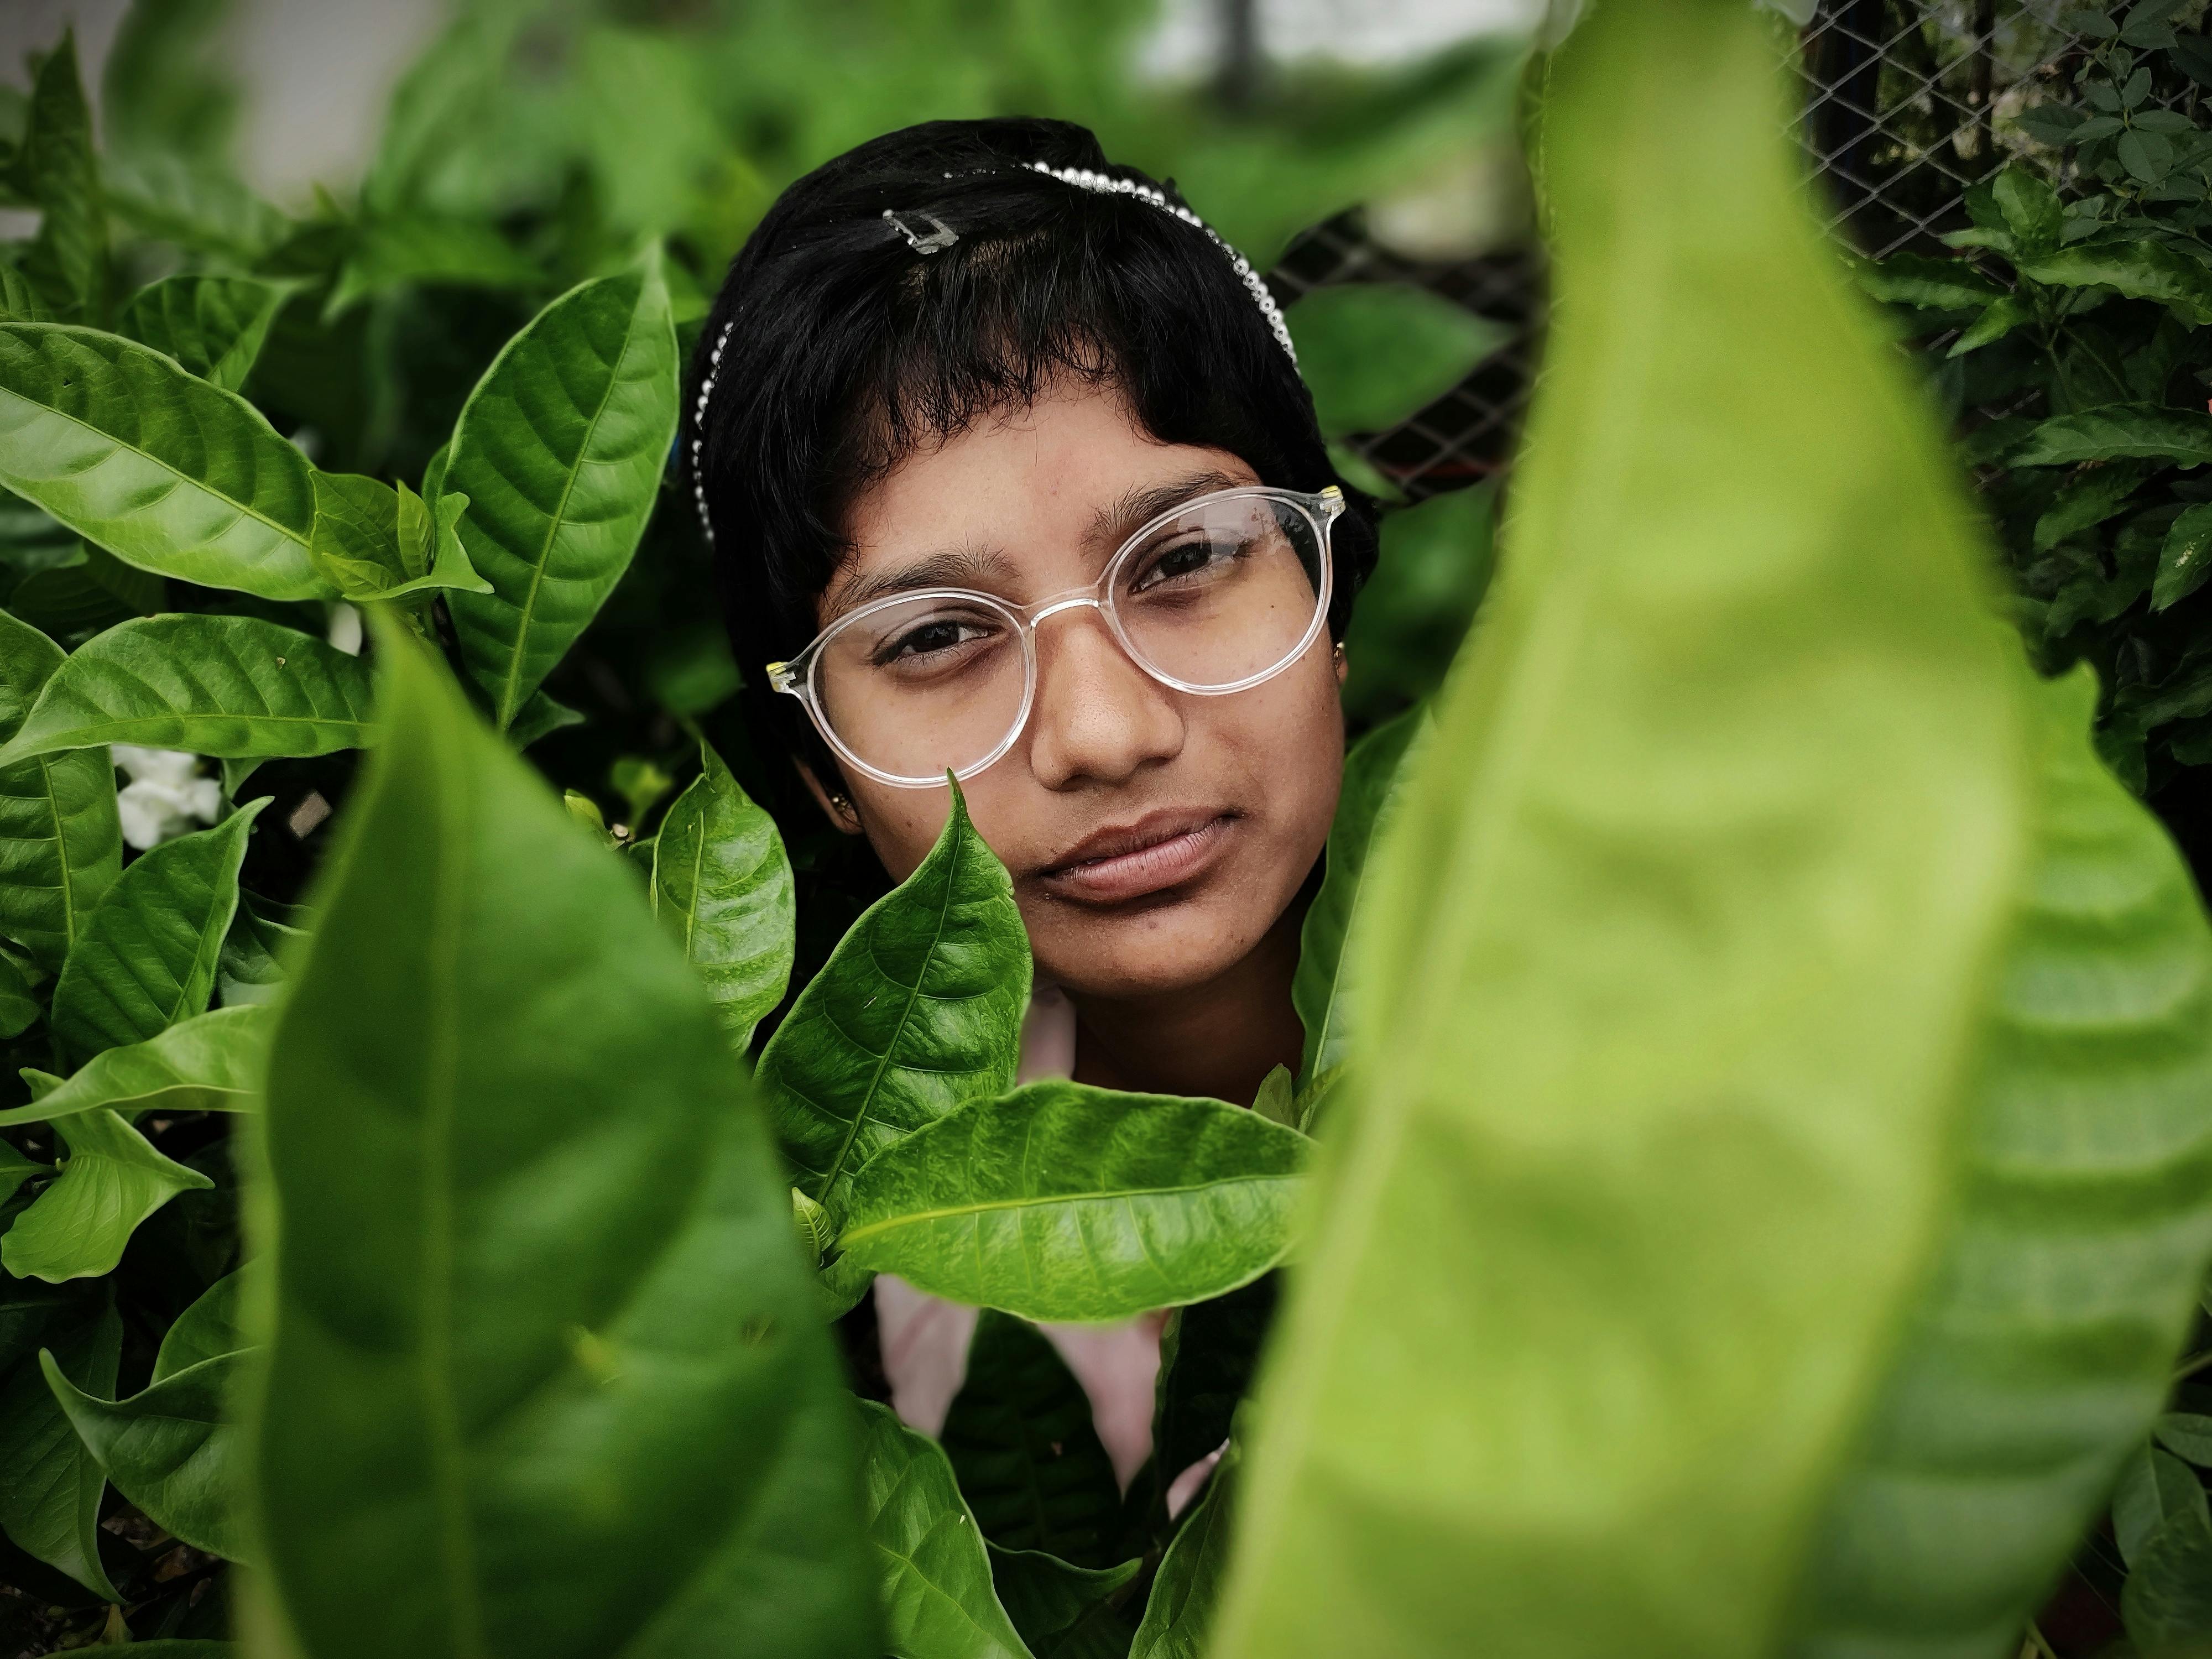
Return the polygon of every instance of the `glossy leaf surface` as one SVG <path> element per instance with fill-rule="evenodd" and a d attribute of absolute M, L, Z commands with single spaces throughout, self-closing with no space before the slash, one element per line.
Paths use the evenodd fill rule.
<path fill-rule="evenodd" d="M 158 352 L 113 336 L 63 325 L 0 323 L 0 484 L 28 498 L 85 538 L 131 565 L 210 586 L 235 589 L 276 599 L 317 597 L 328 591 L 307 557 L 314 502 L 309 464 L 251 405 L 191 374 Z"/>
<path fill-rule="evenodd" d="M 43 1016 L 30 970 L 15 957 L 0 951 L 0 1037 L 12 1038 L 22 1033 Z"/>
<path fill-rule="evenodd" d="M 985 1542 L 958 1490 L 951 1465 L 936 1443 L 905 1427 L 889 1408 L 872 1401 L 859 1401 L 863 1428 L 862 1491 L 868 1535 L 876 1552 L 887 1632 L 886 1650 L 896 1659 L 1032 1659 L 996 1595 Z"/>
<path fill-rule="evenodd" d="M 61 1085 L 26 1106 L 0 1110 L 0 1127 L 49 1121 L 102 1108 L 130 1115 L 141 1112 L 245 1111 L 256 1109 L 271 1021 L 265 1006 L 248 1005 L 219 1009 L 183 1020 L 146 1041 L 102 1050 Z"/>
<path fill-rule="evenodd" d="M 973 830 L 957 788 L 951 815 L 932 852 L 905 881 L 865 912 L 799 996 L 760 1056 L 756 1087 L 799 1187 L 839 1217 L 854 1175 L 872 1156 L 969 1100 L 998 1095 L 1012 1085 L 1030 986 L 1028 941 L 1006 870 Z"/>
<path fill-rule="evenodd" d="M 2040 785 L 2028 867 L 1985 1023 L 1970 1097 L 1966 1195 L 1855 1459 L 1831 1500 L 1812 1564 L 1797 1652 L 1821 1656 L 1917 1656 L 1939 1635 L 1961 1654 L 2002 1648 L 2049 1587 L 2129 1450 L 2152 1428 L 2212 1249 L 2212 937 L 2187 868 L 2154 817 L 2106 769 L 2089 742 L 2097 686 L 2086 668 L 2039 689 Z"/>
<path fill-rule="evenodd" d="M 492 588 L 470 565 L 455 526 L 467 506 L 466 496 L 450 494 L 439 496 L 434 509 L 403 483 L 396 488 L 365 476 L 319 472 L 315 474 L 316 515 L 310 554 L 319 574 L 343 597 L 354 600 L 395 599 L 437 589 L 456 589 L 487 594 Z"/>
<path fill-rule="evenodd" d="M 109 251 L 91 113 L 82 80 L 73 30 L 64 30 L 61 40 L 36 66 L 19 155 L 12 172 L 41 213 L 39 232 L 27 253 L 27 264 L 84 319 L 98 321 L 106 302 Z"/>
<path fill-rule="evenodd" d="M 854 1182 L 840 1247 L 850 1262 L 898 1275 L 933 1295 L 1046 1321 L 1102 1322 L 1220 1295 L 1263 1273 L 1285 1254 L 1308 1142 L 1304 1136 L 1225 1103 L 1123 1093 L 1058 1080 L 1033 1084 L 994 1101 L 975 1102 L 915 1132 L 871 1160 Z"/>
<path fill-rule="evenodd" d="M 108 1285 L 59 1285 L 0 1279 L 0 1464 L 9 1474 L 0 1485 L 0 1528 L 15 1545 L 109 1600 L 120 1599 L 99 1559 L 99 1507 L 106 1480 L 97 1462 L 80 1440 L 48 1385 L 40 1364 L 40 1350 L 50 1351 L 70 1382 L 94 1393 L 112 1393 L 116 1384 L 122 1330 Z"/>
<path fill-rule="evenodd" d="M 118 331 L 177 360 L 186 370 L 224 391 L 238 392 L 260 352 L 272 321 L 293 289 L 288 284 L 238 276 L 191 275 L 165 277 L 135 294 L 119 315 Z"/>
<path fill-rule="evenodd" d="M 252 1344 L 243 1322 L 242 1299 L 250 1278 L 262 1270 L 251 1263 L 216 1281 L 179 1316 L 161 1340 L 151 1379 L 157 1383 L 205 1361 L 239 1352 Z"/>
<path fill-rule="evenodd" d="M 1135 1613 L 1124 1613 L 1112 1598 L 1141 1572 L 1143 1563 L 1136 1559 L 1103 1569 L 1081 1569 L 1042 1552 L 1003 1550 L 994 1544 L 988 1547 L 995 1589 L 1003 1608 L 1036 1659 L 1127 1659 Z"/>
<path fill-rule="evenodd" d="M 105 1049 L 143 1042 L 208 1009 L 222 944 L 237 907 L 239 872 L 252 823 L 266 802 L 258 800 L 234 811 L 221 825 L 162 843 L 138 857 L 102 898 L 58 977 L 52 1012 L 52 1026 L 67 1054 L 79 1066 Z"/>
<path fill-rule="evenodd" d="M 356 787 L 271 1054 L 264 1122 L 277 1241 L 274 1324 L 254 1456 L 270 1577 L 305 1642 L 326 1659 L 448 1655 L 544 1659 L 708 1652 L 845 1656 L 872 1650 L 870 1575 L 854 1511 L 854 1431 L 793 1234 L 787 1191 L 697 980 L 639 901 L 635 878 L 585 836 L 404 634 L 380 635 L 389 732 Z"/>
<path fill-rule="evenodd" d="M 122 623 L 85 643 L 49 678 L 21 730 L 0 753 L 0 765 L 40 754 L 118 742 L 228 758 L 319 755 L 362 745 L 370 736 L 369 671 L 356 658 L 308 635 L 250 616 L 161 615 Z"/>
<path fill-rule="evenodd" d="M 748 798 L 711 746 L 702 745 L 702 773 L 669 808 L 659 830 L 653 850 L 652 890 L 654 909 L 682 941 L 686 957 L 706 981 L 732 1046 L 744 1050 L 758 1022 L 782 1000 L 791 972 L 795 938 L 795 902 L 792 868 L 773 818 Z"/>
<path fill-rule="evenodd" d="M 1997 945 L 2021 852 L 2025 740 L 2010 641 L 1985 620 L 1984 552 L 1939 431 L 1803 206 L 1768 40 L 1733 0 L 1590 8 L 1550 67 L 1540 137 L 1559 302 L 1498 579 L 1376 861 L 1354 966 L 1368 1006 L 1345 1092 L 1331 1107 L 1314 1214 L 1259 1392 L 1231 1575 L 1208 1659 L 1375 1653 L 1590 1659 L 1640 1651 L 1754 1659 L 1780 1646 L 1820 1492 L 1833 1480 L 1881 1382 L 1881 1361 L 1940 1239 L 1983 976 Z"/>
<path fill-rule="evenodd" d="M 2063 465 L 2125 458 L 2140 458 L 2193 467 L 2212 460 L 2212 414 L 2150 405 L 2115 404 L 2051 416 L 2041 422 L 2006 459 L 2013 465 Z"/>
<path fill-rule="evenodd" d="M 1310 1083 L 1345 1063 L 1349 1056 L 1355 999 L 1345 972 L 1345 945 L 1360 910 L 1370 854 L 1411 745 L 1431 719 L 1425 707 L 1413 708 L 1367 734 L 1346 754 L 1342 786 L 1328 838 L 1323 882 L 1305 915 L 1291 1000 L 1306 1030 L 1299 1078 Z"/>
<path fill-rule="evenodd" d="M 0 933 L 19 943 L 48 971 L 58 971 L 94 908 L 120 872 L 122 848 L 113 767 L 104 751 L 52 755 L 0 769 Z M 49 678 L 66 660 L 61 649 L 31 625 L 0 611 L 0 738 L 13 738 Z"/>
<path fill-rule="evenodd" d="M 494 588 L 487 594 L 456 592 L 448 601 L 465 668 L 504 730 L 589 622 L 629 564 L 655 500 L 678 420 L 678 362 L 666 288 L 656 254 L 634 270 L 585 283 L 553 302 L 503 349 L 462 409 L 441 488 L 470 498 L 459 532 L 472 566 Z"/>
<path fill-rule="evenodd" d="M 225 1417 L 245 1360 L 241 1354 L 210 1358 L 155 1382 L 129 1399 L 112 1402 L 73 1386 L 50 1356 L 43 1360 L 46 1378 L 74 1429 L 119 1491 L 164 1529 L 202 1550 L 232 1560 L 248 1559 L 239 1482 L 243 1467 L 239 1429 Z"/>
<path fill-rule="evenodd" d="M 115 1111 L 94 1109 L 59 1119 L 55 1131 L 69 1150 L 58 1178 L 42 1190 L 0 1239 L 0 1267 L 20 1278 L 37 1278 L 55 1283 L 112 1272 L 137 1225 L 180 1192 L 212 1188 L 210 1177 L 163 1156 Z"/>
<path fill-rule="evenodd" d="M 965 1376 L 938 1437 L 985 1539 L 1008 1550 L 1043 1552 L 1083 1568 L 1104 1568 L 1109 1538 L 1119 1518 L 1121 1498 L 1113 1468 L 1094 1428 L 1091 1401 L 1050 1341 L 1026 1321 L 986 1310 L 969 1343 Z"/>

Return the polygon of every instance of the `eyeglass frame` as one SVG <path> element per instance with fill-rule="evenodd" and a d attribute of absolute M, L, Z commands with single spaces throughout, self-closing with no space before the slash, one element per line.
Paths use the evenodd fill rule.
<path fill-rule="evenodd" d="M 1315 494 L 1264 485 L 1240 485 L 1198 495 L 1156 515 L 1127 536 L 1093 582 L 1024 605 L 975 588 L 933 587 L 887 595 L 839 617 L 792 658 L 764 665 L 773 690 L 799 699 L 817 732 L 840 758 L 876 781 L 895 787 L 925 788 L 944 786 L 947 772 L 918 779 L 890 774 L 859 757 L 838 738 L 822 708 L 813 680 L 827 644 L 837 635 L 872 615 L 926 600 L 977 601 L 1012 620 L 1023 646 L 1024 682 L 1018 710 L 1005 737 L 984 758 L 948 773 L 954 781 L 964 781 L 988 769 L 1010 751 L 1029 724 L 1039 678 L 1036 639 L 1039 623 L 1056 614 L 1086 608 L 1097 611 L 1121 649 L 1143 673 L 1171 690 L 1195 696 L 1222 696 L 1255 688 L 1282 673 L 1304 655 L 1326 625 L 1334 587 L 1333 525 L 1347 507 L 1341 488 L 1333 484 Z M 1180 680 L 1150 664 L 1131 642 L 1111 599 L 1114 581 L 1126 563 L 1159 528 L 1209 503 L 1250 496 L 1289 504 L 1304 514 L 1317 536 L 1321 567 L 1314 615 L 1297 642 L 1271 667 L 1226 685 L 1204 686 Z"/>

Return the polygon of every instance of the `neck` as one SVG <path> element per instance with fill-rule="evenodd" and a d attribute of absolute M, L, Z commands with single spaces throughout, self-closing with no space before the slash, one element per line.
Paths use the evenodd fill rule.
<path fill-rule="evenodd" d="M 1297 1069 L 1303 1046 L 1303 1027 L 1290 1000 L 1304 906 L 1293 904 L 1248 955 L 1212 982 L 1155 996 L 1123 1000 L 1070 994 L 1079 1019 L 1075 1079 L 1094 1085 L 1129 1091 L 1210 1097 L 1249 1105 L 1266 1075 L 1279 1064 Z"/>

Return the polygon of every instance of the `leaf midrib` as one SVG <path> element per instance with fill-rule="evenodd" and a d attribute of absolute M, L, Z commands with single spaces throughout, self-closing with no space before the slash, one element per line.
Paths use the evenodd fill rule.
<path fill-rule="evenodd" d="M 847 1231 L 838 1243 L 848 1247 L 856 1241 L 902 1227 L 970 1215 L 1004 1212 L 1060 1204 L 1160 1197 L 1212 1191 L 1231 1187 L 1297 1182 L 1302 1176 L 1295 1170 L 1278 1173 L 1243 1175 L 1177 1185 L 1151 1186 L 1036 1195 L 913 1211 Z"/>
<path fill-rule="evenodd" d="M 137 445 L 131 444 L 75 416 L 4 386 L 0 386 L 0 398 L 11 398 L 103 439 L 117 449 L 136 454 L 184 484 L 190 485 L 273 532 L 305 552 L 308 542 L 296 532 L 270 519 L 247 503 L 240 501 L 201 479 L 196 478 Z M 71 480 L 83 477 L 98 468 L 94 467 L 70 476 Z M 135 518 L 142 515 L 136 513 L 126 516 Z"/>

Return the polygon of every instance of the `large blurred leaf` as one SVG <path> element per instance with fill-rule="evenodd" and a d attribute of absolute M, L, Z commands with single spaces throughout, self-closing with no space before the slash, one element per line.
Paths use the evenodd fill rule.
<path fill-rule="evenodd" d="M 1331 436 L 1394 428 L 1457 385 L 1488 354 L 1509 337 L 1501 326 L 1425 289 L 1403 284 L 1357 283 L 1317 289 L 1303 296 L 1285 315 L 1297 349 L 1299 371 L 1312 393 L 1323 434 Z"/>
<path fill-rule="evenodd" d="M 46 756 L 0 769 L 0 933 L 20 944 L 48 971 L 58 971 L 91 913 L 120 872 L 122 850 L 114 770 L 104 750 Z M 61 650 L 31 626 L 0 611 L 0 738 L 13 738 L 47 680 L 65 661 Z"/>
<path fill-rule="evenodd" d="M 51 1356 L 44 1358 L 46 1378 L 76 1432 L 120 1492 L 162 1528 L 201 1550 L 230 1559 L 247 1559 L 244 1513 L 238 1482 L 243 1451 L 237 1426 L 225 1419 L 228 1405 L 247 1356 L 235 1353 L 208 1358 L 161 1380 L 126 1400 L 112 1401 L 73 1386 Z"/>
<path fill-rule="evenodd" d="M 239 391 L 258 356 L 276 315 L 295 285 L 235 276 L 175 276 L 158 281 L 131 297 L 118 319 L 118 331 L 177 360 L 184 368 L 223 390 Z"/>
<path fill-rule="evenodd" d="M 95 1393 L 112 1393 L 118 1367 L 122 1329 L 109 1284 L 56 1285 L 0 1279 L 0 1528 L 16 1546 L 112 1601 L 121 1598 L 100 1563 L 99 1508 L 106 1481 L 98 1462 L 79 1438 L 48 1385 L 39 1358 L 41 1348 L 51 1352 L 68 1381 Z"/>
<path fill-rule="evenodd" d="M 678 362 L 666 289 L 657 253 L 624 273 L 585 283 L 553 302 L 504 348 L 471 396 L 458 422 L 441 488 L 469 497 L 459 531 L 472 566 L 495 590 L 485 595 L 455 593 L 448 601 L 465 668 L 504 730 L 598 611 L 630 561 L 657 495 L 678 421 Z"/>
<path fill-rule="evenodd" d="M 96 907 L 58 977 L 52 1010 L 52 1026 L 65 1053 L 79 1065 L 106 1048 L 141 1042 L 207 1009 L 222 942 L 237 906 L 238 875 L 252 821 L 267 802 L 252 802 L 212 829 L 167 841 L 142 854 L 121 876 Z"/>
<path fill-rule="evenodd" d="M 1006 871 L 973 829 L 957 787 L 946 824 L 931 853 L 907 879 L 861 915 L 798 1000 L 761 1054 L 756 1081 L 764 1109 L 802 1190 L 840 1217 L 854 1175 L 872 1155 L 969 1100 L 998 1095 L 1012 1083 L 1030 987 L 1028 943 Z"/>
<path fill-rule="evenodd" d="M 69 1149 L 58 1178 L 41 1191 L 0 1239 L 0 1265 L 19 1278 L 37 1278 L 56 1282 L 112 1272 L 137 1225 L 180 1192 L 213 1188 L 209 1176 L 164 1157 L 115 1111 L 97 1109 L 58 1120 L 55 1131 Z"/>
<path fill-rule="evenodd" d="M 40 62 L 32 90 L 28 124 L 15 170 L 18 186 L 40 210 L 40 230 L 27 258 L 30 275 L 55 298 L 65 300 L 83 320 L 100 321 L 106 305 L 108 275 L 107 236 L 90 112 L 81 80 L 73 30 L 64 30 L 61 42 Z"/>
<path fill-rule="evenodd" d="M 1735 0 L 1591 8 L 1551 69 L 1541 135 L 1559 302 L 1499 580 L 1376 862 L 1353 966 L 1367 1007 L 1303 1253 L 1264 1378 L 1214 1659 L 1371 1652 L 1594 1658 L 1643 1651 L 1741 1659 L 1777 1652 L 1817 1511 L 1874 1400 L 1887 1351 L 1940 1242 L 1964 1103 L 1957 1090 L 2021 854 L 2025 735 L 2009 640 L 1984 616 L 1984 556 L 1942 434 L 1806 212 L 1764 27 Z"/>
<path fill-rule="evenodd" d="M 1260 1275 L 1284 1255 L 1308 1141 L 1297 1133 L 1222 1102 L 1124 1093 L 1056 1080 L 1033 1084 L 996 1100 L 974 1102 L 913 1132 L 871 1159 L 854 1179 L 839 1246 L 853 1265 L 898 1274 L 931 1294 L 1047 1321 L 1106 1321 L 1220 1295 Z"/>
<path fill-rule="evenodd" d="M 1432 721 L 1425 707 L 1409 710 L 1362 738 L 1346 754 L 1341 789 L 1328 837 L 1323 883 L 1310 905 L 1302 927 L 1300 953 L 1292 988 L 1292 1001 L 1306 1030 L 1300 1078 L 1310 1085 L 1346 1062 L 1356 1002 L 1343 965 L 1346 942 L 1359 913 L 1371 848 L 1389 804 L 1400 797 L 1395 793 L 1409 747 Z"/>
<path fill-rule="evenodd" d="M 964 1379 L 938 1437 L 984 1537 L 1007 1550 L 1042 1551 L 1083 1568 L 1105 1567 L 1109 1537 L 1118 1520 L 1121 1501 L 1114 1468 L 1094 1429 L 1090 1400 L 1049 1340 L 1031 1324 L 988 1310 L 980 1318 L 969 1347 Z"/>
<path fill-rule="evenodd" d="M 46 682 L 27 720 L 0 753 L 0 764 L 56 751 L 124 743 L 228 758 L 318 755 L 362 745 L 370 738 L 370 675 L 358 659 L 314 637 L 253 617 L 200 613 L 161 615 L 122 623 L 81 646 Z"/>
<path fill-rule="evenodd" d="M 0 1111 L 0 1127 L 56 1119 L 105 1108 L 129 1115 L 143 1112 L 245 1111 L 257 1109 L 270 1023 L 267 1007 L 252 1005 L 214 1010 L 179 1022 L 144 1042 L 105 1049 L 60 1085 L 24 1106 Z"/>
<path fill-rule="evenodd" d="M 795 942 L 795 904 L 792 868 L 773 819 L 745 795 L 711 745 L 702 744 L 702 773 L 668 809 L 651 854 L 653 908 L 683 942 L 686 957 L 704 978 L 733 1047 L 746 1048 L 758 1022 L 782 1000 L 790 975 Z"/>
<path fill-rule="evenodd" d="M 997 1599 L 983 1538 L 964 1503 L 944 1452 L 931 1440 L 906 1428 L 888 1407 L 860 1401 L 865 1438 L 862 1467 L 863 1498 L 869 1537 L 875 1547 L 888 1632 L 886 1648 L 896 1659 L 1032 1659 Z"/>
<path fill-rule="evenodd" d="M 639 902 L 634 878 L 578 829 L 404 634 L 380 635 L 388 734 L 356 787 L 270 1057 L 265 1125 L 277 1250 L 275 1324 L 255 1456 L 269 1575 L 304 1641 L 325 1659 L 410 1654 L 583 1659 L 611 1652 L 851 1655 L 871 1650 L 869 1575 L 853 1508 L 854 1429 L 793 1238 L 787 1191 L 697 981 Z"/>
<path fill-rule="evenodd" d="M 2033 856 L 1986 1021 L 1972 1092 L 1966 1198 L 1845 1480 L 1831 1498 L 1805 1590 L 1799 1653 L 1858 1656 L 1917 1654 L 1939 1632 L 1964 1651 L 2000 1648 L 2049 1585 L 2122 1462 L 2157 1415 L 2212 1248 L 2207 1128 L 2212 1118 L 2212 938 L 2185 865 L 2148 811 L 2103 768 L 2088 739 L 2097 689 L 2087 669 L 2042 689 L 2040 785 Z"/>
<path fill-rule="evenodd" d="M 279 599 L 315 597 L 328 591 L 307 560 L 314 501 L 309 464 L 249 404 L 197 378 L 160 353 L 115 336 L 55 325 L 0 323 L 0 484 L 33 500 L 58 520 L 131 565 L 198 583 Z"/>
<path fill-rule="evenodd" d="M 232 132 L 239 96 L 234 78 L 216 65 L 232 0 L 134 0 L 116 33 L 101 76 L 103 114 L 109 148 L 219 158 Z"/>

